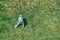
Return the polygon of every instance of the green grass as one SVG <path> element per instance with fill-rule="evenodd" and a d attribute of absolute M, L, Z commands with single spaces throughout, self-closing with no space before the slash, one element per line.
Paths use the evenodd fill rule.
<path fill-rule="evenodd" d="M 0 0 L 0 40 L 60 40 L 60 0 Z M 17 19 L 20 14 L 22 14 L 25 19 L 26 19 L 27 23 L 28 24 L 24 27 L 20 26 L 18 28 L 14 28 L 15 24 L 16 25 L 18 21 Z"/>

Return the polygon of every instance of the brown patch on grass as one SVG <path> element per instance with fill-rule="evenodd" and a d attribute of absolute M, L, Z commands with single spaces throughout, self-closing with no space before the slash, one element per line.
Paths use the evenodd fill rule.
<path fill-rule="evenodd" d="M 33 1 L 27 0 L 26 5 L 27 3 L 27 7 L 28 7 L 34 8 L 34 6 L 38 5 L 38 1 L 40 0 L 31 0 Z"/>
<path fill-rule="evenodd" d="M 17 1 L 13 1 L 11 5 L 16 6 L 17 5 Z"/>
<path fill-rule="evenodd" d="M 38 0 L 32 0 L 36 2 Z"/>
<path fill-rule="evenodd" d="M 34 0 L 31 2 L 31 8 L 33 8 L 37 6 L 39 4 L 37 2 L 39 1 L 37 0 L 38 1 Z"/>
<path fill-rule="evenodd" d="M 55 1 L 54 0 L 50 2 L 50 5 L 53 6 L 57 6 Z"/>
<path fill-rule="evenodd" d="M 26 5 L 27 3 L 27 7 L 30 7 L 31 5 L 30 0 L 27 0 Z"/>
<path fill-rule="evenodd" d="M 19 3 L 17 1 L 13 0 L 12 2 L 8 2 L 3 5 L 6 7 L 13 7 L 17 5 Z"/>
<path fill-rule="evenodd" d="M 20 6 L 23 7 L 24 3 L 23 4 L 23 0 L 20 1 Z"/>
<path fill-rule="evenodd" d="M 34 8 L 37 4 L 38 6 L 38 1 L 40 0 L 34 0 L 30 1 L 32 0 L 27 0 L 26 3 L 26 5 L 24 5 L 24 1 L 22 0 L 18 2 L 19 1 L 14 0 L 11 2 L 9 2 L 4 5 L 7 7 L 8 9 L 8 7 L 12 8 L 16 6 L 20 7 L 24 7 L 25 6 L 29 8 L 31 8 L 29 7 Z"/>
<path fill-rule="evenodd" d="M 54 0 L 46 0 L 44 1 L 45 5 L 56 6 L 56 1 Z"/>
<path fill-rule="evenodd" d="M 5 3 L 4 6 L 8 8 L 15 6 L 11 3 Z"/>

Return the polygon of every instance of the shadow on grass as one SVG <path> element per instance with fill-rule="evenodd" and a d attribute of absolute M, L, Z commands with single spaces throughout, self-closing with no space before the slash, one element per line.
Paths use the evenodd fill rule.
<path fill-rule="evenodd" d="M 23 19 L 24 23 L 24 27 L 28 24 L 26 19 L 25 18 Z"/>

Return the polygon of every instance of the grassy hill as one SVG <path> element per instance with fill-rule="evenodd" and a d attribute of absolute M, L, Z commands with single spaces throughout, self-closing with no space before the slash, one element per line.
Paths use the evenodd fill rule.
<path fill-rule="evenodd" d="M 0 40 L 60 40 L 60 0 L 0 0 Z M 22 25 L 17 28 L 15 28 L 13 27 L 17 24 L 18 20 L 17 19 L 20 14 L 22 14 L 25 19 L 26 19 L 27 25 L 24 27 L 22 27 Z"/>

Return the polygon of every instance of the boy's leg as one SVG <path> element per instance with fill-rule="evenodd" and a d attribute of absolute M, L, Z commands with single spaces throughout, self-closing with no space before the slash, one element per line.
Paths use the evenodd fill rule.
<path fill-rule="evenodd" d="M 17 28 L 20 23 L 19 21 L 18 24 L 14 27 Z"/>
<path fill-rule="evenodd" d="M 23 28 L 25 26 L 23 21 L 22 25 L 23 23 Z"/>

